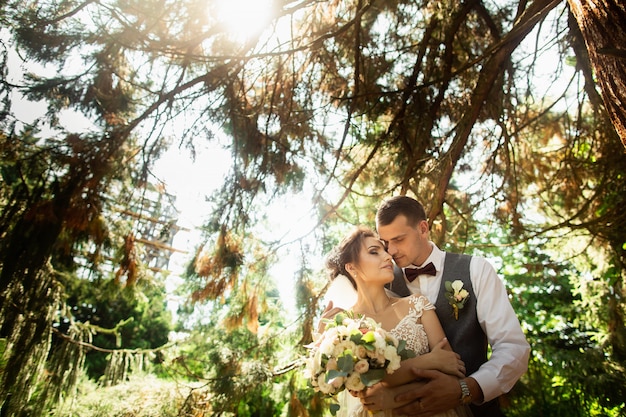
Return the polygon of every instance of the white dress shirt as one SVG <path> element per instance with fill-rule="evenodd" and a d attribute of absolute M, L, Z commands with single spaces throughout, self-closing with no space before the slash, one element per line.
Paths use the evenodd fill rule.
<path fill-rule="evenodd" d="M 506 289 L 502 281 L 498 276 L 494 268 L 485 258 L 472 256 L 470 264 L 470 278 L 477 301 L 477 315 L 480 325 L 487 336 L 488 342 L 492 350 L 489 360 L 470 376 L 476 380 L 482 389 L 485 401 L 489 401 L 509 391 L 521 376 L 527 371 L 530 347 L 524 335 L 517 317 L 510 303 Z M 426 296 L 434 305 L 437 300 L 443 273 L 445 254 L 431 241 L 433 250 L 424 264 L 417 267 L 433 262 L 437 272 L 435 276 L 425 275 L 420 275 L 412 282 L 406 282 L 411 293 L 420 292 Z"/>

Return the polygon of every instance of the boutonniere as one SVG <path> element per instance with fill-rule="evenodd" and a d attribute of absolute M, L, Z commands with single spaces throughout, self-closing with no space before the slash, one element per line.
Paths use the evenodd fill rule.
<path fill-rule="evenodd" d="M 458 314 L 459 310 L 463 308 L 465 304 L 469 297 L 469 292 L 463 288 L 463 282 L 460 280 L 456 280 L 452 282 L 450 281 L 445 281 L 446 297 L 450 305 L 452 306 L 454 314 L 456 320 L 458 320 Z"/>

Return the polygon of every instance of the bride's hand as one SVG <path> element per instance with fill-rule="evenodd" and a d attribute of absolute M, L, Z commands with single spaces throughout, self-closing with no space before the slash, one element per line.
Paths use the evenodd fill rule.
<path fill-rule="evenodd" d="M 358 396 L 364 408 L 370 411 L 376 411 L 394 408 L 394 396 L 393 391 L 385 387 L 382 383 L 379 383 L 358 392 Z"/>
<path fill-rule="evenodd" d="M 344 311 L 344 309 L 338 307 L 334 307 L 333 302 L 329 300 L 329 303 L 323 312 L 321 316 L 321 319 L 318 328 L 318 333 L 321 333 L 324 329 L 325 325 L 324 323 L 324 319 L 332 319 L 339 313 Z"/>
<path fill-rule="evenodd" d="M 436 345 L 433 348 L 429 354 L 436 365 L 436 369 L 444 373 L 461 378 L 465 377 L 466 368 L 464 363 L 461 359 L 459 354 L 447 349 L 450 345 L 446 337 Z"/>

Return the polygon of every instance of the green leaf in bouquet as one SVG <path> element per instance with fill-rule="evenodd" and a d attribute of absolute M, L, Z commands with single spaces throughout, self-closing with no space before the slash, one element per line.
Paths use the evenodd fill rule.
<path fill-rule="evenodd" d="M 344 320 L 348 317 L 345 312 L 341 312 L 337 314 L 334 317 L 335 324 L 338 326 L 342 325 Z"/>
<path fill-rule="evenodd" d="M 342 372 L 346 373 L 346 375 L 353 370 L 354 366 L 354 360 L 351 354 L 344 354 L 337 359 L 337 368 Z"/>
<path fill-rule="evenodd" d="M 356 344 L 361 344 L 362 338 L 363 338 L 363 334 L 359 331 L 354 331 L 350 336 L 350 341 L 351 341 Z"/>
<path fill-rule="evenodd" d="M 384 377 L 386 373 L 385 369 L 371 369 L 361 375 L 361 380 L 365 386 L 371 386 L 381 381 Z"/>
<path fill-rule="evenodd" d="M 405 360 L 411 358 L 416 357 L 416 353 L 412 350 L 406 348 L 406 341 L 401 339 L 402 340 L 399 340 L 397 351 L 402 360 Z"/>
<path fill-rule="evenodd" d="M 340 405 L 336 403 L 331 403 L 329 406 L 329 410 L 331 414 L 331 415 L 335 416 L 338 411 L 339 411 L 340 407 Z"/>
<path fill-rule="evenodd" d="M 330 370 L 326 373 L 326 377 L 325 379 L 326 383 L 330 383 L 333 379 L 340 377 L 346 377 L 348 376 L 348 372 L 344 372 L 338 369 L 339 370 Z"/>

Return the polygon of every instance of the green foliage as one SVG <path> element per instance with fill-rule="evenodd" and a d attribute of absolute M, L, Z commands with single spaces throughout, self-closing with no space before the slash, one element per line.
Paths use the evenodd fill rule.
<path fill-rule="evenodd" d="M 286 328 L 285 319 L 277 291 L 263 276 L 263 268 L 260 262 L 257 271 L 246 278 L 236 290 L 225 292 L 221 300 L 198 302 L 192 305 L 182 305 L 179 311 L 181 321 L 179 336 L 181 340 L 174 352 L 169 352 L 167 371 L 171 378 L 202 382 L 205 390 L 210 396 L 210 414 L 232 413 L 244 416 L 266 416 L 279 415 L 290 401 L 290 371 L 277 371 L 284 367 L 291 368 L 290 362 L 297 360 L 297 355 L 291 349 L 294 345 L 293 334 Z M 249 289 L 257 283 L 262 283 L 265 293 L 255 293 L 256 302 L 250 303 L 251 295 Z M 202 314 L 198 319 L 190 320 L 194 314 Z"/>
<path fill-rule="evenodd" d="M 245 329 L 236 329 L 228 332 L 210 324 L 205 330 L 193 332 L 191 339 L 187 340 L 168 370 L 172 376 L 178 375 L 191 380 L 204 381 L 207 389 L 211 394 L 211 412 L 218 414 L 228 412 L 240 415 L 278 415 L 286 401 L 284 388 L 279 388 L 285 383 L 284 378 L 274 378 L 273 371 L 279 358 L 276 354 L 280 349 L 279 338 L 268 335 L 262 339 Z"/>
<path fill-rule="evenodd" d="M 181 414 L 180 412 L 190 394 L 196 387 L 189 385 L 184 386 L 175 382 L 157 378 L 152 375 L 142 374 L 133 376 L 127 381 L 111 387 L 105 387 L 99 386 L 90 379 L 84 378 L 78 383 L 79 391 L 77 398 L 70 398 L 60 403 L 54 411 L 55 417 L 73 417 L 78 416 L 103 417 L 192 417 L 192 414 Z"/>
<path fill-rule="evenodd" d="M 491 247 L 486 253 L 501 260 L 501 273 L 510 291 L 511 302 L 521 322 L 531 347 L 531 356 L 528 371 L 508 396 L 509 404 L 506 409 L 506 414 L 513 417 L 534 415 L 555 416 L 571 415 L 573 411 L 581 415 L 595 415 L 620 416 L 624 409 L 626 375 L 620 364 L 610 360 L 600 337 L 602 321 L 591 321 L 586 318 L 578 289 L 580 272 L 569 262 L 556 259 L 540 249 L 545 244 L 538 239 L 523 245 L 524 250 Z"/>
<path fill-rule="evenodd" d="M 132 287 L 122 287 L 112 279 L 88 280 L 66 275 L 65 283 L 66 303 L 74 320 L 95 326 L 93 340 L 95 346 L 105 349 L 153 349 L 166 344 L 172 327 L 171 314 L 167 309 L 165 289 L 154 282 L 143 281 Z M 86 366 L 89 377 L 97 380 L 103 375 L 108 361 L 108 353 L 91 350 L 87 353 Z M 114 334 L 98 332 L 96 328 L 109 329 L 117 328 Z M 59 323 L 59 330 L 64 331 L 68 321 Z M 162 360 L 157 357 L 154 361 L 158 363 Z M 125 324 L 118 329 L 120 322 Z M 68 320 L 62 316 L 62 320 Z"/>
<path fill-rule="evenodd" d="M 187 305 L 181 329 L 191 334 L 166 372 L 208 382 L 210 402 L 219 412 L 246 415 L 265 413 L 322 414 L 326 405 L 300 381 L 296 372 L 275 375 L 280 355 L 297 356 L 302 342 L 309 342 L 326 280 L 313 278 L 314 262 L 350 224 L 372 224 L 379 199 L 395 194 L 414 194 L 426 203 L 435 241 L 444 248 L 498 254 L 514 303 L 534 349 L 529 373 L 517 387 L 514 412 L 543 415 L 613 413 L 622 407 L 626 345 L 624 318 L 625 224 L 624 153 L 603 112 L 585 55 L 576 45 L 565 2 L 309 2 L 280 5 L 268 32 L 239 44 L 216 19 L 213 1 L 145 1 L 107 2 L 2 1 L 0 18 L 11 38 L 5 45 L 20 51 L 19 80 L 13 82 L 4 53 L 1 84 L 0 243 L 2 335 L 23 334 L 34 349 L 12 359 L 3 375 L 24 370 L 21 386 L 28 387 L 45 355 L 51 313 L 57 309 L 57 275 L 76 273 L 75 257 L 82 257 L 95 271 L 111 245 L 114 259 L 131 283 L 139 276 L 131 239 L 105 217 L 106 194 L 125 207 L 150 174 L 150 165 L 169 136 L 190 149 L 221 136 L 232 155 L 232 169 L 211 199 L 214 205 L 207 217 L 207 235 L 222 234 L 207 257 L 206 270 L 188 275 L 184 296 L 195 290 L 196 301 L 210 300 L 206 312 L 197 304 Z M 269 275 L 281 237 L 249 245 L 274 197 L 306 188 L 322 223 L 311 245 L 302 237 L 297 296 L 301 335 L 283 335 L 287 320 L 271 302 L 276 296 Z M 99 334 L 93 344 L 147 347 L 163 342 L 167 327 L 162 287 L 139 288 L 154 304 L 114 287 L 100 270 L 88 289 L 62 276 L 75 315 L 107 329 L 134 319 L 120 328 L 120 339 Z M 555 92 L 566 75 L 557 64 L 550 84 L 534 76 L 545 45 L 558 45 L 563 54 L 577 54 L 572 85 Z M 25 129 L 10 105 L 15 93 L 44 102 L 48 111 Z M 92 122 L 86 134 L 60 122 L 65 110 L 75 110 Z M 514 54 L 519 42 L 535 27 L 533 49 Z M 89 361 L 94 378 L 102 371 L 103 357 Z M 110 402 L 92 414 L 118 413 Z M 0 388 L 2 402 L 14 384 L 10 381 Z M 12 328 L 23 317 L 33 318 L 28 327 Z M 291 38 L 277 31 L 288 20 Z M 203 179 L 188 179 L 202 193 Z M 47 75 L 30 64 L 41 64 Z M 196 330 L 194 320 L 207 325 Z"/>

